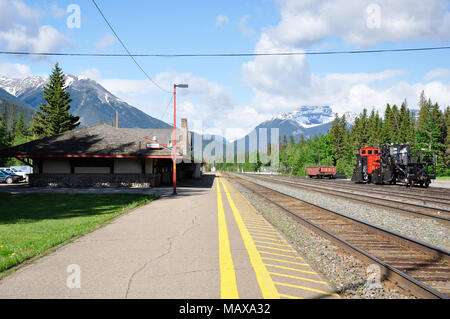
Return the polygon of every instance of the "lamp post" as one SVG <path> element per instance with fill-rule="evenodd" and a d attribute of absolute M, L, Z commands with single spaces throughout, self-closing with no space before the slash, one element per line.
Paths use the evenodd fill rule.
<path fill-rule="evenodd" d="M 173 195 L 177 194 L 176 191 L 176 89 L 177 87 L 182 88 L 188 88 L 188 84 L 174 84 L 174 117 L 173 144 L 173 191 Z"/>

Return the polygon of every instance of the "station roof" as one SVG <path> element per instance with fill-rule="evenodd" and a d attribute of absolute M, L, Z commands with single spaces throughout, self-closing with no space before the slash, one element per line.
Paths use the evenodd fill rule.
<path fill-rule="evenodd" d="M 151 138 L 156 136 L 159 143 L 167 145 L 173 134 L 173 129 L 138 129 L 116 128 L 103 124 L 95 126 L 87 127 L 28 142 L 17 146 L 0 150 L 0 157 L 102 157 L 138 157 L 161 158 L 171 158 L 172 154 L 172 150 L 165 147 L 158 149 L 153 149 L 147 148 L 147 144 L 152 142 L 144 136 Z M 182 155 L 177 152 L 177 157 Z"/>

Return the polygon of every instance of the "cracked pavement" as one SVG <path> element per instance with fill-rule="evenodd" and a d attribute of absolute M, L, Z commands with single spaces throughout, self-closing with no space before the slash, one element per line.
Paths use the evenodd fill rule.
<path fill-rule="evenodd" d="M 179 188 L 179 195 L 175 197 L 167 196 L 132 211 L 117 218 L 109 224 L 66 245 L 54 252 L 20 268 L 15 272 L 0 280 L 0 298 L 220 298 L 220 272 L 218 260 L 217 205 L 214 188 L 186 188 Z M 81 288 L 68 288 L 66 282 L 71 273 L 67 273 L 67 267 L 72 264 L 80 265 L 81 274 Z"/>

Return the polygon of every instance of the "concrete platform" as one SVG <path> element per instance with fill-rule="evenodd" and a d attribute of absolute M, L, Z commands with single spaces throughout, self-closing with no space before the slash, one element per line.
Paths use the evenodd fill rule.
<path fill-rule="evenodd" d="M 0 281 L 0 298 L 209 298 L 338 298 L 331 288 L 251 205 L 246 199 L 223 178 L 208 175 L 191 185 L 185 184 L 178 188 L 178 196 L 170 196 L 170 187 L 162 198 L 119 217 L 106 226 L 81 238 L 49 255 L 21 268 Z M 78 265 L 80 272 L 80 288 L 70 288 L 74 274 L 68 271 L 68 265 Z"/>

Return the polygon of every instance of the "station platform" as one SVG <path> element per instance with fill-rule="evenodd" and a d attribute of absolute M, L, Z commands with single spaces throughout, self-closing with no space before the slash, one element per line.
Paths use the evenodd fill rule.
<path fill-rule="evenodd" d="M 160 199 L 122 215 L 104 227 L 82 237 L 50 254 L 23 267 L 0 281 L 0 298 L 105 298 L 212 299 L 225 298 L 229 299 L 290 298 L 339 298 L 327 282 L 300 256 L 271 224 L 222 176 L 204 175 L 201 182 L 196 185 L 180 185 L 177 197 L 164 193 Z M 72 280 L 71 265 L 76 265 L 79 270 L 79 287 L 73 287 L 68 281 Z"/>

